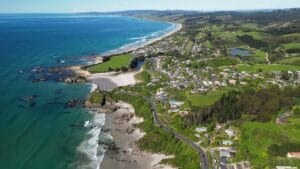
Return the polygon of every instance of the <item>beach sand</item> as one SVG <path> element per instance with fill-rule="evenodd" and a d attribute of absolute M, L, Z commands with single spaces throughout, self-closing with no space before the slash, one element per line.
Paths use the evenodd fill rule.
<path fill-rule="evenodd" d="M 159 164 L 163 159 L 172 158 L 175 156 L 169 156 L 162 154 L 155 154 L 148 152 L 140 151 L 135 142 L 141 138 L 146 134 L 139 129 L 134 127 L 133 125 L 143 122 L 143 119 L 136 117 L 134 113 L 134 109 L 131 105 L 124 102 L 118 102 L 116 104 L 118 108 L 115 112 L 106 115 L 106 124 L 105 128 L 110 130 L 110 133 L 113 139 L 116 144 L 120 149 L 118 153 L 112 153 L 108 151 L 106 153 L 100 167 L 102 169 L 175 169 L 172 167 L 167 165 Z M 129 117 L 125 115 L 131 115 L 130 118 L 121 118 L 125 116 Z"/>
<path fill-rule="evenodd" d="M 114 72 L 102 73 L 91 74 L 88 79 L 90 82 L 96 84 L 100 89 L 101 90 L 106 91 L 110 91 L 117 87 L 134 85 L 138 82 L 137 81 L 134 77 L 134 76 L 142 71 L 142 69 L 138 71 L 133 71 L 129 72 L 121 73 Z"/>

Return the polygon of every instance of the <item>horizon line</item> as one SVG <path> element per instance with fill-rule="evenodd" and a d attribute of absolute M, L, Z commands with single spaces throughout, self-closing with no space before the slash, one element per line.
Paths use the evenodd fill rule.
<path fill-rule="evenodd" d="M 300 7 L 293 7 L 289 8 L 275 8 L 257 9 L 228 9 L 220 10 L 222 9 L 216 10 L 202 10 L 176 9 L 160 9 L 162 10 L 154 9 L 135 9 L 121 10 L 103 11 L 85 11 L 67 12 L 26 12 L 1 12 L 0 10 L 0 14 L 74 14 L 83 13 L 81 14 L 88 13 L 104 13 L 102 14 L 109 13 L 127 12 L 134 11 L 173 11 L 177 11 L 196 12 L 202 13 L 219 12 L 252 12 L 259 11 L 270 12 L 276 10 L 285 10 L 300 9 Z"/>

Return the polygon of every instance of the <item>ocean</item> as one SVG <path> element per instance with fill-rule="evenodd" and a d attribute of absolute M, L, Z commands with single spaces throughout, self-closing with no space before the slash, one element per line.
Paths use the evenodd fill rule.
<path fill-rule="evenodd" d="M 32 80 L 39 76 L 38 71 L 52 67 L 71 65 L 81 65 L 90 64 L 90 56 L 112 51 L 143 42 L 161 35 L 172 29 L 172 24 L 139 19 L 121 16 L 77 14 L 0 14 L 0 123 L 0 168 L 7 169 L 55 169 L 78 168 L 97 168 L 102 159 L 104 151 L 98 143 L 98 137 L 109 137 L 100 131 L 105 121 L 105 114 L 94 114 L 88 111 L 82 104 L 71 108 L 66 104 L 73 99 L 86 99 L 94 86 L 87 84 L 66 84 L 53 81 L 44 81 L 36 83 Z"/>

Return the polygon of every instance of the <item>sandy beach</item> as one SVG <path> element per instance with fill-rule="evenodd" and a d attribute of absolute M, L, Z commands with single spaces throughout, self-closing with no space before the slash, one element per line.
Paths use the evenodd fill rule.
<path fill-rule="evenodd" d="M 99 88 L 101 90 L 106 91 L 110 91 L 118 87 L 125 86 L 135 85 L 137 82 L 136 78 L 135 80 L 135 75 L 141 72 L 143 70 L 141 69 L 138 71 L 133 71 L 122 73 L 113 72 L 101 73 L 91 74 L 88 79 L 91 83 L 96 84 Z"/>
<path fill-rule="evenodd" d="M 134 76 L 142 71 L 142 70 L 137 71 L 133 71 L 122 73 L 114 72 L 100 73 L 90 74 L 88 71 L 82 70 L 77 71 L 76 69 L 74 70 L 80 74 L 85 76 L 83 77 L 87 77 L 88 81 L 97 85 L 101 90 L 106 91 L 110 91 L 118 87 L 125 86 L 134 85 L 138 82 L 137 81 L 134 77 Z M 120 53 L 128 52 L 144 47 L 158 41 L 175 33 L 182 29 L 182 25 L 178 23 L 173 23 L 175 24 L 174 29 L 173 29 L 167 33 L 159 37 L 150 40 L 144 43 L 140 44 L 135 44 L 137 45 L 127 47 L 122 49 L 118 49 L 117 52 L 109 52 L 106 54 L 101 56 L 113 55 L 122 54 Z"/>
<path fill-rule="evenodd" d="M 105 155 L 100 167 L 102 169 L 175 169 L 172 167 L 167 165 L 159 164 L 163 159 L 173 158 L 173 155 L 169 156 L 162 154 L 156 154 L 148 152 L 140 151 L 135 142 L 141 138 L 146 134 L 139 129 L 134 127 L 134 125 L 143 122 L 143 119 L 135 116 L 134 109 L 131 105 L 124 102 L 119 102 L 114 105 L 118 107 L 118 109 L 112 113 L 106 115 L 106 124 L 105 128 L 109 130 L 114 142 L 118 146 L 119 150 L 118 153 L 113 153 L 108 150 Z"/>

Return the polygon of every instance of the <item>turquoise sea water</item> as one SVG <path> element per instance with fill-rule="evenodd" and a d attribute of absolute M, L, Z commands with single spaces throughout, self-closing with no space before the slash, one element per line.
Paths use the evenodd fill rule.
<path fill-rule="evenodd" d="M 66 108 L 66 104 L 70 99 L 87 98 L 92 85 L 78 84 L 69 85 L 50 81 L 37 83 L 32 83 L 32 76 L 36 76 L 35 67 L 48 67 L 79 64 L 87 64 L 89 56 L 120 48 L 125 45 L 157 36 L 170 29 L 170 24 L 118 16 L 109 16 L 65 14 L 0 14 L 0 20 L 0 137 L 0 168 L 7 169 L 39 169 L 92 168 L 97 165 L 86 165 L 99 162 L 101 154 L 100 148 L 95 145 L 97 141 L 91 136 L 98 136 L 102 125 L 104 116 L 100 115 L 96 117 L 89 112 L 81 105 L 74 108 Z M 91 125 L 93 122 L 97 127 Z M 86 160 L 90 158 L 95 161 Z M 89 126 L 86 121 L 90 121 Z"/>

